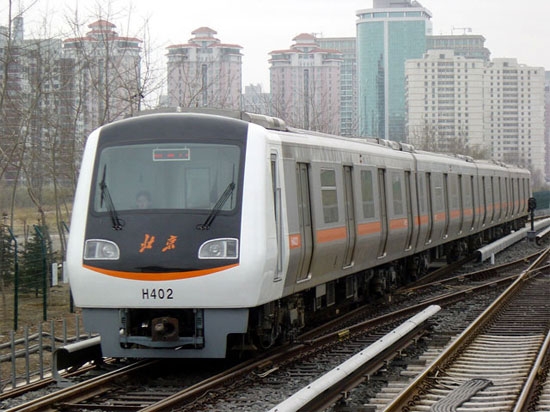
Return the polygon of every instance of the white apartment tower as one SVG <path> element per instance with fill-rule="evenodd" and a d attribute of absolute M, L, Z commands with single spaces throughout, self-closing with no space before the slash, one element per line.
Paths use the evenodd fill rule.
<path fill-rule="evenodd" d="M 519 65 L 516 59 L 503 58 L 487 61 L 456 56 L 452 50 L 429 50 L 422 59 L 413 59 L 406 62 L 407 133 L 409 142 L 420 145 L 431 140 L 437 142 L 440 149 L 460 150 L 460 145 L 466 145 L 475 153 L 483 152 L 486 156 L 496 160 L 527 167 L 533 172 L 545 173 L 544 112 L 544 68 Z"/>
<path fill-rule="evenodd" d="M 482 151 L 485 147 L 483 132 L 483 85 L 484 63 L 481 59 L 468 59 L 454 54 L 452 50 L 428 50 L 423 59 L 413 59 L 406 61 L 405 68 L 406 83 L 407 131 L 407 141 L 420 147 L 437 143 L 440 149 L 451 150 L 457 146 L 457 139 L 461 143 Z"/>
<path fill-rule="evenodd" d="M 527 167 L 533 172 L 538 171 L 544 174 L 545 168 L 544 113 L 544 95 L 545 73 L 543 67 L 531 67 L 518 64 L 517 60 L 512 58 L 498 58 L 491 61 L 485 69 L 484 82 L 484 134 L 494 159 Z"/>
<path fill-rule="evenodd" d="M 242 61 L 241 46 L 234 44 L 225 44 L 215 37 L 217 32 L 207 27 L 202 27 L 192 32 L 193 37 L 188 43 L 168 46 L 167 83 L 168 105 L 174 107 L 206 107 L 237 110 L 241 110 L 242 74 Z"/>
<path fill-rule="evenodd" d="M 288 49 L 270 51 L 270 86 L 274 115 L 282 118 L 290 125 L 306 129 L 336 134 L 340 133 L 340 87 L 342 56 L 342 52 L 334 49 L 326 49 L 320 46 L 316 37 L 311 34 L 303 33 L 292 39 L 295 43 Z"/>
<path fill-rule="evenodd" d="M 139 111 L 142 96 L 140 64 L 141 40 L 131 37 L 121 37 L 115 30 L 117 26 L 105 20 L 99 20 L 87 26 L 91 29 L 85 36 L 66 39 L 63 43 L 63 56 L 65 60 L 65 72 L 72 77 L 71 88 L 72 109 L 79 107 L 78 111 L 79 115 L 78 119 L 77 132 L 86 134 L 100 125 L 127 117 Z M 71 104 L 68 100 L 64 104 Z"/>

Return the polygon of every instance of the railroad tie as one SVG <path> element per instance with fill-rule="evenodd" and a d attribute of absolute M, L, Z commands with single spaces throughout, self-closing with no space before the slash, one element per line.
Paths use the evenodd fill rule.
<path fill-rule="evenodd" d="M 430 409 L 431 412 L 456 412 L 457 408 L 470 399 L 478 392 L 493 384 L 492 381 L 485 379 L 471 379 L 452 391 L 444 398 L 436 402 Z"/>

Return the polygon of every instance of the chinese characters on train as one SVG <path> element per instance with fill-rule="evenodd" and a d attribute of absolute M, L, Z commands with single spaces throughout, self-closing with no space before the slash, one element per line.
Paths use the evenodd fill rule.
<path fill-rule="evenodd" d="M 143 253 L 147 250 L 152 250 L 155 244 L 156 238 L 154 235 L 146 234 L 145 233 L 143 241 L 140 245 L 139 253 Z M 174 250 L 176 248 L 176 244 L 178 237 L 174 235 L 170 235 L 166 240 L 162 247 L 161 252 L 165 252 L 170 250 Z"/>

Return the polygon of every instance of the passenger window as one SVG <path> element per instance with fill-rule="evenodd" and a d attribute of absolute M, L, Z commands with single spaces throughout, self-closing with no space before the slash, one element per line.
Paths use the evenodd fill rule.
<path fill-rule="evenodd" d="M 373 182 L 372 177 L 372 171 L 363 170 L 361 173 L 361 182 L 362 200 L 363 212 L 364 218 L 374 218 L 375 214 L 374 203 Z"/>
<path fill-rule="evenodd" d="M 402 177 L 397 173 L 392 173 L 392 185 L 393 201 L 393 205 L 394 215 L 402 215 L 404 212 L 403 207 L 402 184 Z"/>
<path fill-rule="evenodd" d="M 457 182 L 458 176 L 454 175 L 449 175 L 449 179 L 450 201 L 450 208 L 454 210 L 459 208 L 459 201 L 458 180 Z"/>
<path fill-rule="evenodd" d="M 470 209 L 472 206 L 472 189 L 471 185 L 474 185 L 472 184 L 463 184 L 462 186 L 463 192 L 464 190 L 463 197 L 464 207 Z"/>
<path fill-rule="evenodd" d="M 436 212 L 440 212 L 445 211 L 444 195 L 443 180 L 443 175 L 439 174 L 434 174 L 432 178 L 433 184 L 434 190 L 433 188 L 434 194 L 434 204 Z"/>
<path fill-rule="evenodd" d="M 330 169 L 321 169 L 321 190 L 324 220 L 325 223 L 333 223 L 338 221 L 338 206 L 336 184 L 336 178 L 335 171 Z"/>
<path fill-rule="evenodd" d="M 418 187 L 418 194 L 419 212 L 421 213 L 425 213 L 426 209 L 426 198 L 425 189 L 424 176 L 422 175 L 418 175 L 417 179 Z"/>

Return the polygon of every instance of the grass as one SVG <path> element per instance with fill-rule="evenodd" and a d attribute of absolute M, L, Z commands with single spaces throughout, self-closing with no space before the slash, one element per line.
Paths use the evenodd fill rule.
<path fill-rule="evenodd" d="M 32 330 L 38 330 L 38 325 L 44 322 L 43 297 L 41 292 L 37 295 L 33 292 L 23 292 L 18 295 L 18 315 L 17 319 L 18 331 L 27 327 Z M 52 287 L 47 290 L 47 300 L 46 313 L 47 321 L 53 320 L 57 321 L 75 316 L 71 311 L 70 293 L 68 285 L 65 284 Z M 13 290 L 2 294 L 0 313 L 0 342 L 6 342 L 6 338 L 13 329 L 15 324 L 14 317 L 15 311 Z"/>

